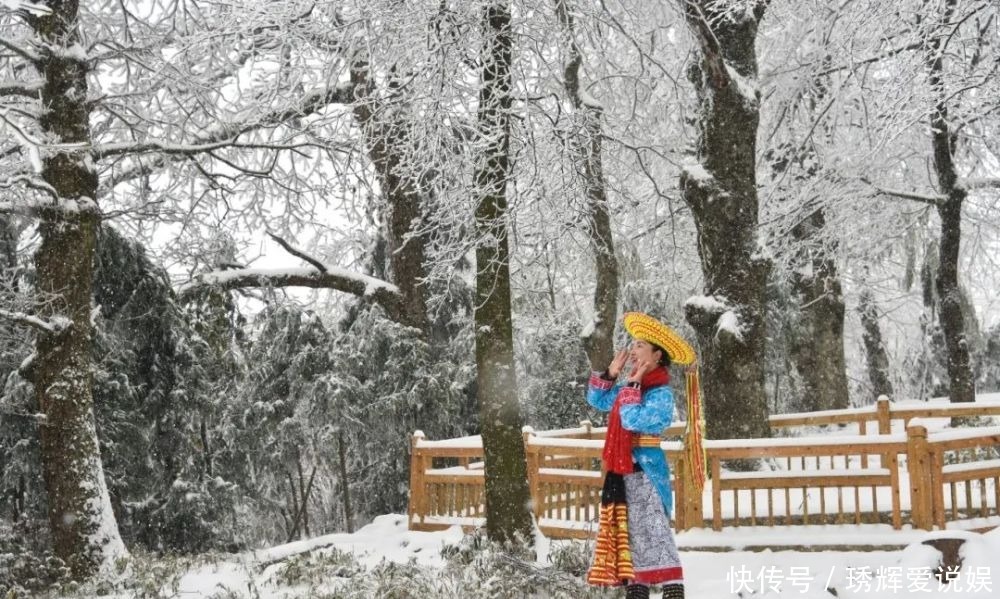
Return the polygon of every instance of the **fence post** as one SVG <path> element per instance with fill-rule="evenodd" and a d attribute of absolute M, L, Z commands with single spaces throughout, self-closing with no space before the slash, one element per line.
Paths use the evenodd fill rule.
<path fill-rule="evenodd" d="M 677 531 L 687 530 L 685 508 L 686 503 L 685 498 L 687 488 L 687 482 L 683 473 L 686 469 L 684 453 L 682 450 L 675 463 L 676 470 L 674 473 L 673 480 L 674 524 Z M 672 484 L 669 480 L 667 484 Z"/>
<path fill-rule="evenodd" d="M 879 435 L 886 435 L 891 433 L 891 408 L 889 398 L 885 395 L 880 395 L 877 400 L 878 431 Z M 881 454 L 881 467 L 885 468 L 890 462 L 890 456 L 887 454 Z"/>
<path fill-rule="evenodd" d="M 934 523 L 942 530 L 946 528 L 945 519 L 943 485 L 942 481 L 943 475 L 943 453 L 941 447 L 935 444 L 929 444 L 930 454 L 930 477 L 932 488 L 931 499 L 932 497 L 932 514 Z"/>
<path fill-rule="evenodd" d="M 584 438 L 588 440 L 592 439 L 593 432 L 592 430 L 593 426 L 591 421 L 589 419 L 580 421 L 580 425 L 584 430 Z M 590 470 L 592 467 L 592 462 L 591 458 L 581 457 L 578 464 L 579 468 L 583 470 Z"/>
<path fill-rule="evenodd" d="M 532 503 L 532 511 L 537 522 L 540 519 L 542 511 L 542 503 L 540 494 L 539 473 L 541 465 L 539 448 L 530 443 L 530 438 L 535 435 L 534 429 L 530 426 L 524 426 L 522 429 L 522 435 L 524 444 L 530 496 Z"/>
<path fill-rule="evenodd" d="M 421 524 L 426 513 L 425 493 L 424 483 L 425 463 L 423 457 L 419 455 L 420 451 L 418 445 L 425 437 L 423 431 L 417 430 L 412 434 L 410 448 L 411 453 L 410 466 L 410 479 L 408 509 L 408 524 L 411 528 L 419 515 Z"/>
<path fill-rule="evenodd" d="M 886 395 L 880 395 L 877 400 L 878 430 L 880 435 L 891 434 L 891 403 L 889 399 Z"/>
<path fill-rule="evenodd" d="M 698 462 L 693 454 L 693 449 L 688 442 L 688 435 L 685 435 L 681 455 L 676 463 L 678 471 L 673 478 L 677 483 L 676 496 L 677 506 L 675 510 L 678 516 L 678 529 L 683 530 L 703 526 L 704 512 L 703 508 L 702 493 L 697 490 L 692 474 L 692 465 Z"/>
<path fill-rule="evenodd" d="M 914 528 L 932 530 L 933 526 L 933 518 L 932 481 L 930 465 L 931 458 L 927 438 L 927 431 L 924 426 L 917 424 L 912 424 L 907 427 L 907 465 L 909 476 L 911 504 L 911 517 Z"/>

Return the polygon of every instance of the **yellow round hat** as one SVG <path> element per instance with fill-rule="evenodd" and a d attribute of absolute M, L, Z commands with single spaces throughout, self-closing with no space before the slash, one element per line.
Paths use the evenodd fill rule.
<path fill-rule="evenodd" d="M 695 351 L 684 339 L 671 329 L 654 318 L 646 314 L 638 312 L 629 312 L 623 315 L 623 323 L 626 330 L 633 338 L 654 344 L 664 349 L 668 354 L 672 363 L 684 366 L 692 364 L 696 359 Z"/>

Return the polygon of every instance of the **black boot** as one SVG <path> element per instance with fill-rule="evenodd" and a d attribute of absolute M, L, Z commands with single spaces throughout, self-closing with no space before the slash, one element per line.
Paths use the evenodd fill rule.
<path fill-rule="evenodd" d="M 626 599 L 649 599 L 649 586 L 635 584 L 627 586 Z"/>
<path fill-rule="evenodd" d="M 682 584 L 668 584 L 663 586 L 662 599 L 684 599 L 685 595 L 684 590 L 684 585 Z"/>

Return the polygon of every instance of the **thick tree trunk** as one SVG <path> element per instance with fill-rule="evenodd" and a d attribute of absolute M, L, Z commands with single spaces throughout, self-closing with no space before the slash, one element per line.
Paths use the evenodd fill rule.
<path fill-rule="evenodd" d="M 758 95 L 752 87 L 758 73 L 754 45 L 758 24 L 764 13 L 764 3 L 739 19 L 716 18 L 717 5 L 706 0 L 681 0 L 687 21 L 701 49 L 690 73 L 701 103 L 698 157 L 701 164 L 683 171 L 680 182 L 684 197 L 694 216 L 707 298 L 686 303 L 686 318 L 697 332 L 701 353 L 707 432 L 710 438 L 769 437 L 770 433 L 764 378 L 765 339 L 764 298 L 769 263 L 757 255 L 758 202 L 756 186 L 756 137 L 759 119 Z"/>
<path fill-rule="evenodd" d="M 564 73 L 564 86 L 580 119 L 580 128 L 576 142 L 587 197 L 588 217 L 588 232 L 595 259 L 594 324 L 582 341 L 593 370 L 603 370 L 610 362 L 614 354 L 613 337 L 617 314 L 619 269 L 613 241 L 602 160 L 602 121 L 603 109 L 587 94 L 581 91 L 579 74 L 583 58 L 575 39 L 574 21 L 566 0 L 556 0 L 556 9 L 565 30 L 565 48 L 568 58 Z"/>
<path fill-rule="evenodd" d="M 866 289 L 860 293 L 858 309 L 863 330 L 863 343 L 865 348 L 867 369 L 870 382 L 873 390 L 874 398 L 884 395 L 892 397 L 894 392 L 889 376 L 889 363 L 882 338 L 879 322 L 879 316 L 871 292 Z"/>
<path fill-rule="evenodd" d="M 512 37 L 510 7 L 504 0 L 487 0 L 484 10 L 484 46 L 482 50 L 482 76 L 477 119 L 481 137 L 474 176 L 476 251 L 475 349 L 477 368 L 477 390 L 480 407 L 480 421 L 486 474 L 485 491 L 488 537 L 496 541 L 509 541 L 519 534 L 530 542 L 532 525 L 525 453 L 521 431 L 522 425 L 514 363 L 508 235 L 506 220 L 507 201 L 506 192 L 510 169 L 510 133 Z"/>
<path fill-rule="evenodd" d="M 943 79 L 943 36 L 935 32 L 928 43 L 929 84 L 933 93 L 938 99 L 930 115 L 934 164 L 940 191 L 946 198 L 937 205 L 941 226 L 941 231 L 936 289 L 940 303 L 939 319 L 945 339 L 948 354 L 947 367 L 950 382 L 949 397 L 951 402 L 970 402 L 975 400 L 975 389 L 958 280 L 960 251 L 962 210 L 967 191 L 957 184 L 958 178 L 954 157 L 956 140 L 950 129 L 944 84 Z M 946 0 L 942 22 L 948 25 L 958 0 Z"/>
<path fill-rule="evenodd" d="M 111 569 L 120 558 L 128 557 L 114 517 L 104 476 L 96 432 L 92 397 L 91 326 L 93 263 L 99 219 L 95 202 L 98 178 L 89 159 L 89 108 L 86 102 L 88 65 L 70 49 L 80 44 L 77 28 L 77 2 L 47 1 L 52 14 L 30 19 L 37 33 L 53 50 L 45 52 L 40 67 L 45 80 L 41 95 L 44 112 L 39 124 L 54 144 L 65 144 L 65 149 L 44 156 L 42 178 L 57 191 L 60 201 L 52 214 L 43 214 L 39 227 L 40 245 L 34 257 L 40 298 L 38 312 L 51 318 L 69 318 L 69 325 L 62 333 L 39 332 L 32 380 L 38 404 L 47 421 L 40 428 L 40 446 L 47 497 L 49 517 L 55 553 L 69 564 L 75 577 L 85 577 Z"/>
<path fill-rule="evenodd" d="M 350 71 L 359 101 L 355 103 L 353 112 L 363 134 L 369 157 L 374 167 L 387 202 L 387 238 L 391 280 L 399 289 L 402 297 L 399 321 L 427 332 L 429 325 L 427 310 L 425 277 L 426 235 L 417 230 L 421 221 L 421 193 L 415 176 L 403 168 L 410 160 L 404 152 L 408 144 L 409 130 L 408 124 L 396 114 L 399 107 L 386 108 L 378 98 L 376 86 L 370 77 L 368 64 L 357 60 Z"/>
<path fill-rule="evenodd" d="M 803 409 L 810 411 L 848 408 L 849 399 L 843 336 L 845 307 L 839 275 L 834 260 L 813 250 L 800 252 L 792 274 L 792 288 L 799 305 L 798 325 L 792 341 L 791 354 L 804 385 Z M 793 236 L 801 242 L 806 242 L 826 225 L 823 210 L 818 210 L 793 230 Z"/>

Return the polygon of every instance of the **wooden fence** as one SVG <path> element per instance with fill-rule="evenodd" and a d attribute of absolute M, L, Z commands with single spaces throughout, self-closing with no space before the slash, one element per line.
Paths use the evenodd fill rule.
<path fill-rule="evenodd" d="M 961 520 L 972 527 L 996 526 L 1000 510 L 1000 426 L 957 428 L 928 433 L 926 418 L 1000 416 L 1000 403 L 979 402 L 965 405 L 894 406 L 884 397 L 870 408 L 771 416 L 771 428 L 857 424 L 860 434 L 828 433 L 818 436 L 744 440 L 705 441 L 709 478 L 702 493 L 694 492 L 684 463 L 689 459 L 681 439 L 685 423 L 678 423 L 665 430 L 662 446 L 671 467 L 675 506 L 674 515 L 678 529 L 817 524 L 890 524 L 897 530 L 905 524 L 928 530 Z M 605 429 L 583 424 L 578 428 L 524 433 L 529 483 L 534 512 L 543 533 L 554 538 L 588 537 L 596 532 L 602 476 L 600 459 Z M 430 442 L 418 431 L 412 439 L 409 520 L 411 530 L 437 530 L 458 524 L 468 528 L 483 524 L 485 518 L 482 449 L 479 436 Z M 759 470 L 740 471 L 749 461 L 755 461 Z M 893 433 L 893 421 L 901 422 Z"/>

